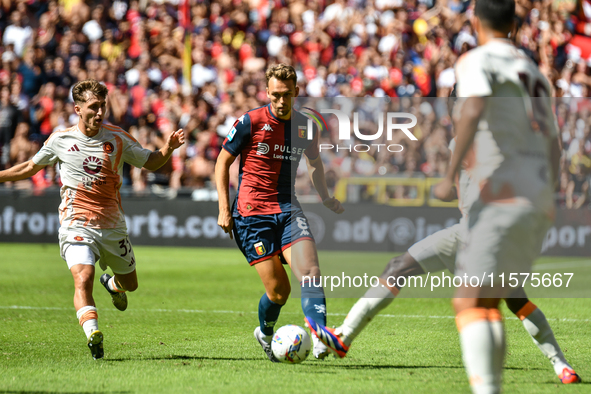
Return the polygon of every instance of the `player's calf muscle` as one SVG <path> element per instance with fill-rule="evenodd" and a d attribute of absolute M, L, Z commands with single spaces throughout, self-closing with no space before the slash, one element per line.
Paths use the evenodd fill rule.
<path fill-rule="evenodd" d="M 137 281 L 129 283 L 121 284 L 122 289 L 129 292 L 133 292 L 137 290 L 139 286 Z"/>
<path fill-rule="evenodd" d="M 277 286 L 270 289 L 266 289 L 266 293 L 270 300 L 278 304 L 282 305 L 286 303 L 288 299 L 291 292 L 291 288 L 289 284 L 286 286 L 282 284 L 278 284 Z"/>
<path fill-rule="evenodd" d="M 117 283 L 123 290 L 131 292 L 137 290 L 138 286 L 138 281 L 135 272 L 131 272 L 133 273 L 123 275 L 121 274 L 115 274 L 115 279 Z"/>

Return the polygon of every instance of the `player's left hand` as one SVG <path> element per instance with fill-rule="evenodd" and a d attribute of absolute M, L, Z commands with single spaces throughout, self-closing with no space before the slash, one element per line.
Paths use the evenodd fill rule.
<path fill-rule="evenodd" d="M 167 143 L 173 150 L 178 148 L 184 144 L 185 140 L 184 132 L 182 128 L 170 134 L 168 138 Z"/>
<path fill-rule="evenodd" d="M 434 187 L 434 195 L 438 198 L 442 200 L 447 202 L 455 200 L 457 198 L 453 182 L 447 178 L 446 178 Z"/>
<path fill-rule="evenodd" d="M 334 212 L 338 214 L 340 214 L 344 212 L 344 208 L 340 202 L 339 200 L 334 197 L 330 197 L 323 200 L 323 205 L 325 206 Z"/>

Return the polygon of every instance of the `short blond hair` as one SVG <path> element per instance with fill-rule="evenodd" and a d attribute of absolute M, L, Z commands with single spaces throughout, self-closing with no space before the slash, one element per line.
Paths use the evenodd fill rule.
<path fill-rule="evenodd" d="M 93 79 L 87 79 L 89 80 L 78 81 L 74 86 L 72 90 L 72 94 L 75 104 L 81 104 L 85 102 L 89 99 L 88 93 L 100 98 L 106 98 L 108 94 L 108 88 L 104 85 L 97 81 Z"/>
<path fill-rule="evenodd" d="M 297 75 L 295 70 L 293 66 L 288 65 L 283 63 L 281 64 L 277 64 L 272 66 L 268 68 L 265 74 L 267 83 L 267 87 L 271 78 L 275 78 L 282 81 L 293 80 L 295 86 L 297 83 Z"/>

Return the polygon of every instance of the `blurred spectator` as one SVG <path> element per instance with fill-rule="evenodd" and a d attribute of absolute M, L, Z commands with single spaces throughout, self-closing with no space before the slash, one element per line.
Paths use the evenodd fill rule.
<path fill-rule="evenodd" d="M 49 13 L 44 13 L 40 16 L 39 23 L 39 27 L 37 31 L 37 36 L 36 43 L 37 47 L 44 49 L 46 54 L 54 54 L 58 46 L 58 39 L 56 35 L 56 27 L 51 21 L 51 17 Z"/>
<path fill-rule="evenodd" d="M 577 140 L 576 141 L 577 152 L 571 156 L 570 161 L 570 165 L 569 169 L 572 174 L 578 174 L 576 173 L 586 174 L 591 173 L 591 158 L 589 157 L 589 153 L 585 151 L 585 146 L 583 141 Z"/>
<path fill-rule="evenodd" d="M 0 89 L 0 169 L 5 168 L 9 161 L 10 146 L 10 142 L 14 136 L 21 117 L 18 109 L 14 106 L 10 100 L 10 91 L 8 86 L 2 86 Z"/>
<path fill-rule="evenodd" d="M 36 153 L 34 150 L 34 145 L 29 140 L 29 128 L 28 124 L 23 122 L 18 124 L 15 135 L 11 141 L 10 148 L 10 164 L 15 165 L 22 161 L 26 161 L 30 157 Z M 24 155 L 25 159 L 21 160 L 20 156 Z"/>
<path fill-rule="evenodd" d="M 53 131 L 54 127 L 52 127 L 51 118 L 55 105 L 54 101 L 55 89 L 55 85 L 51 82 L 47 82 L 42 88 L 39 94 L 33 98 L 31 110 L 31 123 L 35 125 L 35 134 L 39 136 L 35 136 L 41 143 L 45 141 Z"/>
<path fill-rule="evenodd" d="M 421 97 L 447 97 L 455 81 L 454 66 L 458 57 L 476 45 L 476 37 L 469 21 L 474 2 L 467 0 L 379 0 L 372 2 L 345 0 L 293 0 L 286 2 L 244 2 L 188 0 L 191 26 L 186 33 L 180 26 L 179 0 L 140 1 L 106 0 L 98 2 L 45 0 L 41 2 L 18 0 L 5 2 L 0 18 L 0 32 L 2 37 L 0 79 L 0 145 L 4 145 L 3 163 L 27 159 L 48 134 L 77 123 L 70 92 L 73 83 L 90 77 L 104 82 L 109 89 L 107 121 L 127 129 L 146 146 L 157 148 L 167 133 L 181 127 L 187 132 L 188 143 L 161 172 L 154 174 L 128 169 L 124 181 L 140 193 L 154 184 L 172 188 L 212 188 L 212 168 L 222 141 L 236 119 L 245 112 L 267 103 L 264 71 L 268 65 L 281 61 L 296 67 L 301 96 L 329 100 L 334 97 L 389 97 L 415 101 L 397 101 L 400 111 L 413 111 L 419 122 L 414 130 L 419 140 L 410 144 L 404 136 L 396 134 L 390 143 L 403 146 L 403 152 L 342 152 L 326 154 L 325 169 L 333 184 L 342 176 L 390 177 L 394 176 L 437 177 L 444 173 L 449 159 L 450 122 L 445 103 L 420 103 Z M 591 164 L 591 101 L 587 100 L 591 86 L 591 70 L 588 65 L 591 53 L 591 0 L 568 0 L 540 1 L 518 0 L 516 44 L 536 61 L 553 86 L 557 97 L 574 97 L 569 101 L 557 102 L 557 116 L 569 170 L 561 188 L 565 203 L 567 188 L 573 196 L 583 191 L 582 177 L 570 187 L 575 173 L 588 175 Z M 190 41 L 190 83 L 184 80 L 185 40 Z M 396 187 L 387 192 L 393 196 L 408 198 L 415 193 L 414 188 Z M 54 184 L 56 176 L 49 170 L 34 185 Z M 312 189 L 305 177 L 298 173 L 298 183 L 303 191 Z M 323 143 L 337 144 L 335 135 L 326 135 Z"/>
<path fill-rule="evenodd" d="M 43 77 L 40 66 L 36 64 L 35 54 L 33 50 L 26 50 L 23 56 L 23 59 L 17 71 L 21 78 L 22 89 L 24 94 L 28 97 L 31 98 L 38 93 L 43 83 Z"/>
<path fill-rule="evenodd" d="M 575 166 L 575 170 L 566 188 L 566 208 L 572 208 L 577 209 L 582 207 L 584 203 L 588 201 L 589 185 L 589 180 L 587 175 L 583 171 L 583 164 L 579 164 Z"/>
<path fill-rule="evenodd" d="M 15 52 L 17 56 L 22 57 L 25 48 L 25 44 L 32 38 L 32 31 L 31 26 L 23 27 L 23 16 L 20 11 L 14 10 L 10 15 L 10 23 L 3 32 L 3 45 L 6 46 L 12 44 Z"/>
<path fill-rule="evenodd" d="M 94 42 L 100 40 L 103 36 L 103 30 L 101 26 L 104 22 L 103 17 L 103 13 L 104 9 L 102 5 L 98 5 L 93 9 L 92 14 L 92 19 L 86 22 L 83 27 L 82 31 L 87 37 L 90 42 Z"/>

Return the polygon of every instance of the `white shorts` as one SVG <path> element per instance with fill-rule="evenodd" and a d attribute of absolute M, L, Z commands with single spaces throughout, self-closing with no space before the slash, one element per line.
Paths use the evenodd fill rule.
<path fill-rule="evenodd" d="M 66 261 L 66 250 L 71 245 L 87 245 L 95 256 L 94 263 L 98 259 L 100 266 L 103 271 L 110 267 L 115 274 L 128 274 L 134 271 L 136 267 L 134 252 L 125 229 L 114 229 L 102 230 L 89 228 L 73 227 L 61 227 L 58 234 L 59 238 L 60 251 L 61 257 L 67 262 L 69 270 L 73 265 L 80 264 L 75 261 Z"/>
<path fill-rule="evenodd" d="M 436 272 L 447 269 L 454 274 L 455 269 L 455 263 L 458 246 L 461 241 L 461 236 L 463 225 L 459 223 L 439 231 L 414 244 L 408 249 L 408 253 L 419 263 L 425 272 Z"/>
<path fill-rule="evenodd" d="M 532 263 L 540 254 L 543 241 L 551 223 L 547 215 L 533 207 L 497 204 L 471 208 L 469 215 L 468 233 L 465 239 L 465 243 L 460 246 L 456 263 L 456 276 L 462 276 L 466 273 L 468 277 L 477 276 L 482 284 L 490 286 L 492 277 L 493 288 L 501 285 L 501 279 L 498 275 L 505 274 L 505 285 L 509 274 L 530 273 Z"/>

